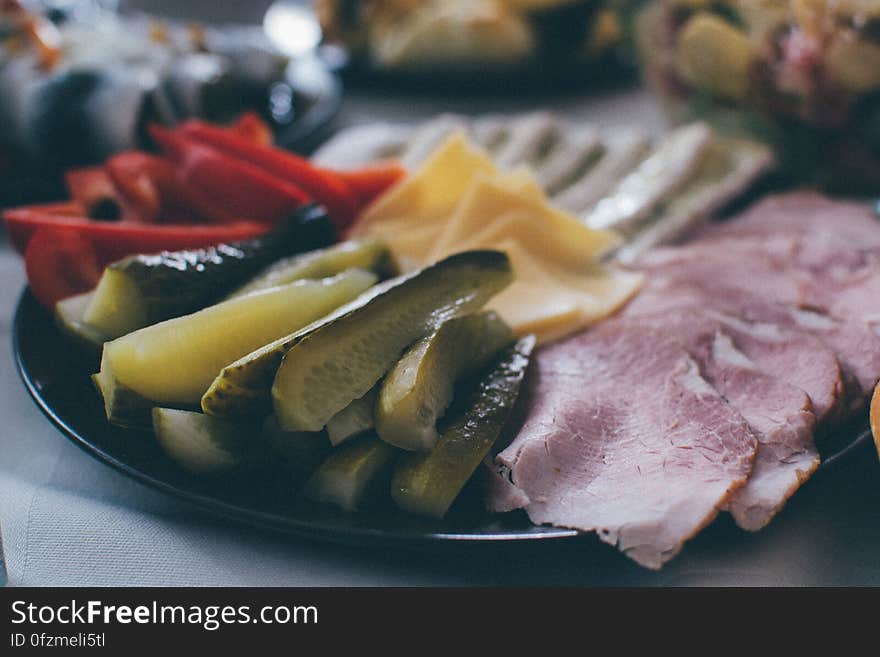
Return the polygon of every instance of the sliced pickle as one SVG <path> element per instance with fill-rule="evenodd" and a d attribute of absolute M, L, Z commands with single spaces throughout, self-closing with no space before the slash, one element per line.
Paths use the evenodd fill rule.
<path fill-rule="evenodd" d="M 325 432 L 288 432 L 281 429 L 275 417 L 271 415 L 264 420 L 262 427 L 262 435 L 265 441 L 281 458 L 287 469 L 293 476 L 294 484 L 303 483 L 329 455 L 332 447 Z"/>
<path fill-rule="evenodd" d="M 391 267 L 388 248 L 381 242 L 373 239 L 363 239 L 344 242 L 330 247 L 283 259 L 270 266 L 254 278 L 231 293 L 228 298 L 243 296 L 252 292 L 304 279 L 326 278 L 352 268 L 357 268 L 375 272 L 381 275 L 389 271 Z"/>
<path fill-rule="evenodd" d="M 144 328 L 105 344 L 98 381 L 99 387 L 105 394 L 105 406 L 108 418 L 119 417 L 124 408 L 127 415 L 146 399 L 153 405 L 198 407 L 201 398 L 223 366 L 260 346 L 312 322 L 353 298 L 375 283 L 376 275 L 360 270 L 352 270 L 329 279 L 300 281 L 218 304 L 192 314 Z"/>
<path fill-rule="evenodd" d="M 84 313 L 92 298 L 92 292 L 87 292 L 59 301 L 55 307 L 55 320 L 61 331 L 76 341 L 83 347 L 97 352 L 108 338 L 99 331 L 86 323 L 83 319 Z"/>
<path fill-rule="evenodd" d="M 150 415 L 152 407 L 156 405 L 153 402 L 123 385 L 108 371 L 103 371 L 91 376 L 92 380 L 103 400 L 107 418 L 110 423 L 124 427 L 145 427 L 150 425 L 151 419 Z"/>
<path fill-rule="evenodd" d="M 111 264 L 105 270 L 83 315 L 83 321 L 111 339 L 164 320 L 193 312 L 219 300 L 231 289 L 279 258 L 295 253 L 325 245 L 332 240 L 332 228 L 324 210 L 308 205 L 267 235 L 250 240 L 198 249 L 128 257 Z"/>
<path fill-rule="evenodd" d="M 460 407 L 460 411 L 444 430 L 435 448 L 430 453 L 404 453 L 398 461 L 392 480 L 391 493 L 393 499 L 400 508 L 416 514 L 442 518 L 498 438 L 514 407 L 535 341 L 532 336 L 527 336 L 505 352 L 493 366 L 481 377 L 477 386 Z"/>
<path fill-rule="evenodd" d="M 428 451 L 434 447 L 439 436 L 435 424 L 451 403 L 456 382 L 483 368 L 501 350 L 515 341 L 514 333 L 494 311 L 450 319 L 433 333 L 410 348 L 384 379 L 376 408 L 376 431 L 384 441 L 406 450 Z"/>
<path fill-rule="evenodd" d="M 325 427 L 328 421 L 351 402 L 367 393 L 400 357 L 406 348 L 450 318 L 476 311 L 511 282 L 513 275 L 507 255 L 498 251 L 469 251 L 454 255 L 415 273 L 388 281 L 366 295 L 291 338 L 290 346 L 276 374 L 272 388 L 273 407 L 282 427 L 289 430 L 317 431 Z"/>
<path fill-rule="evenodd" d="M 332 324 L 342 323 L 333 329 L 330 339 L 318 341 L 319 346 L 327 345 L 332 353 L 336 351 L 335 336 L 353 331 L 358 335 L 350 336 L 349 349 L 360 350 L 359 354 L 337 352 L 346 368 L 355 365 L 372 355 L 370 343 L 357 345 L 357 337 L 376 341 L 381 347 L 384 333 L 395 335 L 394 347 L 406 339 L 385 369 L 389 368 L 405 348 L 451 316 L 476 310 L 513 278 L 506 255 L 496 252 L 475 252 L 446 259 L 424 270 L 383 282 L 350 303 L 313 325 L 268 344 L 224 368 L 202 399 L 202 409 L 208 413 L 224 416 L 242 416 L 265 415 L 272 411 L 271 385 L 288 350 L 320 333 Z M 344 399 L 318 427 L 303 430 L 316 431 L 322 429 L 328 420 L 355 399 L 363 396 L 385 371 L 382 371 L 371 384 L 340 396 Z M 376 326 L 380 328 L 368 335 L 364 331 Z M 295 425 L 287 427 L 297 431 L 302 428 Z M 325 392 L 315 391 L 319 397 Z"/>
<path fill-rule="evenodd" d="M 258 427 L 216 418 L 197 412 L 157 407 L 151 410 L 154 433 L 163 449 L 178 465 L 192 473 L 202 475 L 215 475 L 262 465 L 270 461 L 272 453 L 260 436 Z"/>
<path fill-rule="evenodd" d="M 330 419 L 326 425 L 326 429 L 330 442 L 334 447 L 357 435 L 374 428 L 375 422 L 375 416 L 374 412 L 378 391 L 375 386 L 364 396 L 354 400 Z"/>
<path fill-rule="evenodd" d="M 387 494 L 387 487 L 390 480 L 394 461 L 399 451 L 372 434 L 364 434 L 335 450 L 310 477 L 304 488 L 305 495 L 315 501 L 332 504 L 348 511 L 361 509 L 383 493 Z"/>

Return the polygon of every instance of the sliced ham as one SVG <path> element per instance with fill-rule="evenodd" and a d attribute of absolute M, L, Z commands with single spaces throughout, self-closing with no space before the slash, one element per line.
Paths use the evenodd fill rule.
<path fill-rule="evenodd" d="M 732 496 L 728 507 L 740 527 L 754 532 L 765 526 L 798 488 L 818 467 L 820 461 L 813 437 L 816 419 L 810 399 L 803 389 L 778 376 L 788 366 L 797 368 L 803 355 L 803 343 L 779 341 L 771 330 L 759 331 L 741 322 L 724 321 L 715 315 L 697 310 L 686 315 L 661 314 L 634 319 L 641 325 L 669 331 L 699 364 L 703 376 L 747 421 L 759 443 L 753 471 L 746 485 Z M 837 379 L 825 382 L 832 389 L 823 391 L 823 396 L 832 395 L 840 382 L 838 371 Z"/>
<path fill-rule="evenodd" d="M 785 329 L 810 335 L 822 342 L 835 356 L 842 372 L 846 404 L 851 410 L 864 404 L 866 395 L 880 378 L 880 337 L 861 322 L 842 322 L 817 310 L 801 308 L 768 300 L 760 292 L 764 291 L 760 284 L 755 284 L 754 290 L 744 290 L 710 278 L 690 279 L 652 277 L 643 291 L 625 310 L 626 315 L 650 314 L 662 311 L 672 312 L 691 307 L 716 309 L 726 314 L 753 322 L 773 324 Z M 817 376 L 827 377 L 828 359 L 818 348 L 815 352 Z M 795 383 L 806 390 L 806 384 Z M 808 360 L 805 368 L 811 369 Z"/>
<path fill-rule="evenodd" d="M 532 521 L 597 532 L 602 540 L 612 544 L 642 565 L 657 569 L 681 550 L 683 543 L 711 521 L 748 478 L 758 443 L 746 420 L 701 376 L 697 363 L 672 335 L 633 322 L 611 321 L 598 328 L 550 346 L 536 355 L 529 415 L 514 441 L 495 458 L 507 471 L 509 482 L 519 490 L 516 496 L 503 488 L 489 499 L 494 508 L 509 508 L 511 500 L 520 499 Z"/>

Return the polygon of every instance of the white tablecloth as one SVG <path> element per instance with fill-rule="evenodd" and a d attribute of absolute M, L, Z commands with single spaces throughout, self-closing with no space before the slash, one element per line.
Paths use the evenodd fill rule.
<path fill-rule="evenodd" d="M 810 483 L 767 530 L 752 536 L 724 525 L 707 530 L 659 574 L 642 570 L 610 548 L 594 544 L 509 546 L 462 552 L 419 552 L 343 547 L 278 535 L 219 519 L 130 480 L 91 458 L 63 437 L 34 407 L 15 371 L 11 354 L 10 328 L 16 302 L 25 281 L 20 259 L 5 246 L 0 246 L 0 428 L 0 523 L 10 585 L 288 585 L 293 586 L 557 584 L 736 584 L 743 585 L 880 584 L 880 468 L 868 450 L 859 461 Z M 555 109 L 608 124 L 633 121 L 656 128 L 660 123 L 655 109 L 645 94 L 615 94 L 596 101 L 563 100 Z M 462 101 L 440 108 L 434 100 L 397 101 L 360 97 L 347 103 L 342 122 L 413 119 L 439 111 L 486 111 L 494 108 Z M 524 110 L 531 100 L 509 110 Z"/>

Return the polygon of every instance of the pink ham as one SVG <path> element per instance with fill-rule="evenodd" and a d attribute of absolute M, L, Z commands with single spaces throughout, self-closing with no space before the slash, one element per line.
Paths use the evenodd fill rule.
<path fill-rule="evenodd" d="M 515 497 L 503 489 L 490 498 L 490 506 L 501 509 L 518 497 L 533 521 L 595 532 L 640 564 L 657 569 L 676 554 L 688 539 L 710 522 L 748 478 L 758 443 L 747 423 L 700 374 L 695 360 L 668 334 L 627 322 L 610 322 L 594 330 L 547 347 L 536 356 L 530 412 L 517 437 L 496 459 L 521 494 Z"/>

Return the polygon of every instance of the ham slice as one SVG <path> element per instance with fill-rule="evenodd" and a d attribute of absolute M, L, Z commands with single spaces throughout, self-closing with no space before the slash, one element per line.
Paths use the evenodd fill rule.
<path fill-rule="evenodd" d="M 639 324 L 670 332 L 698 363 L 704 377 L 747 421 L 758 441 L 758 450 L 753 470 L 746 485 L 732 496 L 728 507 L 740 527 L 754 532 L 765 526 L 798 488 L 818 467 L 820 460 L 813 438 L 816 419 L 810 399 L 803 389 L 786 381 L 787 368 L 798 369 L 800 359 L 810 356 L 804 350 L 808 345 L 796 340 L 787 341 L 766 327 L 756 328 L 745 323 L 722 319 L 715 314 L 695 311 L 686 315 L 657 315 L 638 318 Z M 835 368 L 834 377 L 827 377 L 825 383 L 830 389 L 821 392 L 822 397 L 833 395 L 840 385 L 839 371 Z"/>
<path fill-rule="evenodd" d="M 502 487 L 490 496 L 490 507 L 506 510 L 517 499 L 533 521 L 594 532 L 642 565 L 656 569 L 679 552 L 685 542 L 712 520 L 736 490 L 746 483 L 757 449 L 757 440 L 745 419 L 701 376 L 696 362 L 671 335 L 632 322 L 612 321 L 593 330 L 547 347 L 537 355 L 530 385 L 531 411 L 513 442 L 495 458 L 497 463 L 507 470 L 508 481 L 520 491 L 515 495 Z"/>

